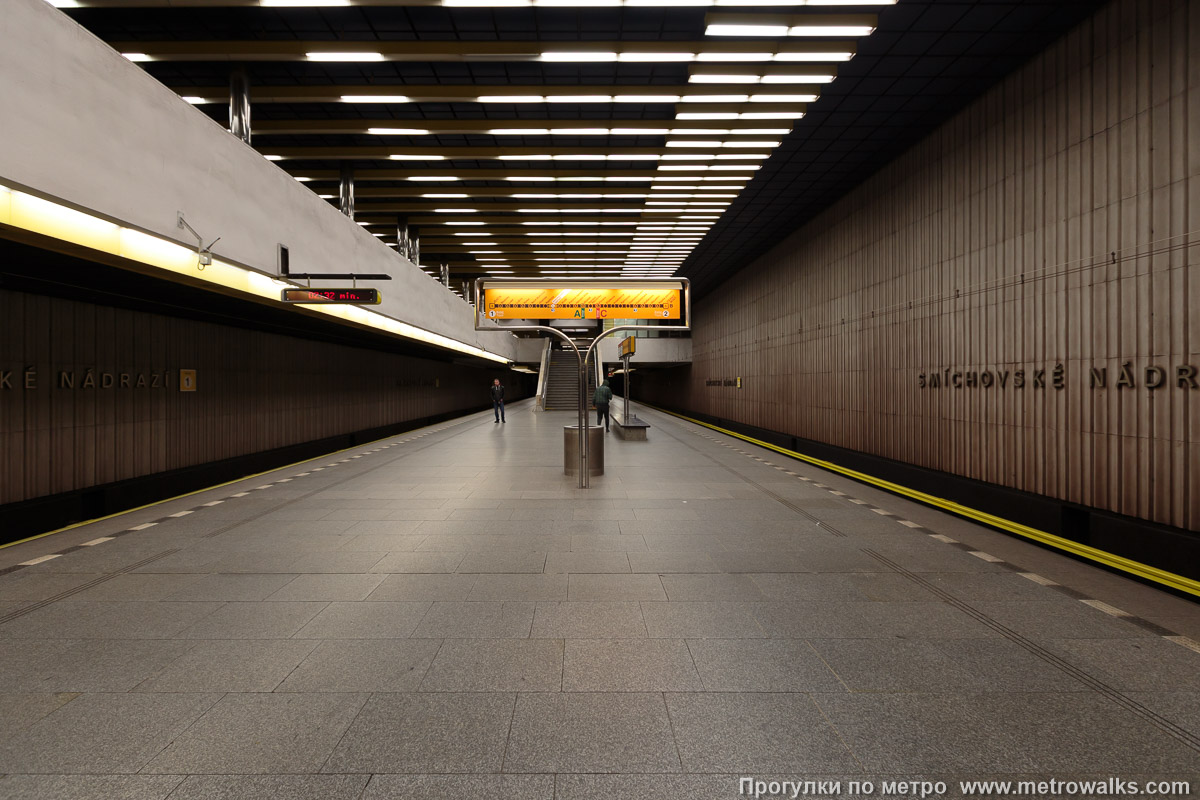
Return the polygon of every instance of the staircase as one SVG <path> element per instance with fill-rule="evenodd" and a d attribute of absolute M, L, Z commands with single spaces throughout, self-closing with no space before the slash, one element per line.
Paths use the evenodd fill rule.
<path fill-rule="evenodd" d="M 550 360 L 543 406 L 544 410 L 576 410 L 578 406 L 578 359 L 573 352 L 553 348 L 550 352 Z M 595 370 L 591 367 L 589 361 L 587 404 L 591 408 L 591 398 L 595 390 Z"/>

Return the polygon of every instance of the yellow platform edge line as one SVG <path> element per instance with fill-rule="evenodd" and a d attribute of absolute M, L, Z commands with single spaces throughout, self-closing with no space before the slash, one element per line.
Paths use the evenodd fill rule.
<path fill-rule="evenodd" d="M 211 491 L 265 475 L 285 470 L 363 447 L 367 445 L 404 435 L 427 428 L 441 423 L 433 424 L 412 429 L 401 434 L 395 434 L 355 445 L 351 447 L 333 451 L 307 459 L 260 472 L 242 476 L 235 479 L 150 503 L 116 512 L 105 516 L 75 523 L 58 529 L 0 545 L 0 550 L 78 528 L 177 500 Z"/>
<path fill-rule="evenodd" d="M 811 464 L 937 508 L 1040 543 L 1174 589 L 1200 597 L 1200 581 L 1195 580 L 1095 548 L 936 496 L 791 450 L 665 409 L 650 405 L 650 407 L 689 422 Z"/>

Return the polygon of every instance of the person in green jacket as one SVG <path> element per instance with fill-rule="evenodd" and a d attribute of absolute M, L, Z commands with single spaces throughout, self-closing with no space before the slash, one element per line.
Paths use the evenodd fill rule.
<path fill-rule="evenodd" d="M 597 428 L 603 419 L 605 431 L 609 432 L 609 407 L 613 394 L 608 380 L 604 380 L 602 385 L 598 387 L 595 391 L 592 399 L 597 411 Z"/>

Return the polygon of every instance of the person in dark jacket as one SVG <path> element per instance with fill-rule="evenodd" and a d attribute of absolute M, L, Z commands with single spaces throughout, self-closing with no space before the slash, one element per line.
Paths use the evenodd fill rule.
<path fill-rule="evenodd" d="M 490 388 L 490 394 L 493 402 L 493 406 L 496 417 L 495 422 L 497 423 L 506 422 L 504 415 L 504 387 L 497 377 Z"/>
<path fill-rule="evenodd" d="M 609 429 L 609 407 L 613 394 L 609 385 L 609 381 L 606 379 L 601 386 L 597 387 L 593 396 L 593 402 L 597 411 L 597 427 L 599 427 L 603 419 L 605 430 L 607 433 Z"/>

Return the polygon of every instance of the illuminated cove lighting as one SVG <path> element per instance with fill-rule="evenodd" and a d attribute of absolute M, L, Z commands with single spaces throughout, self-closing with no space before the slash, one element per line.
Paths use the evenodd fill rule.
<path fill-rule="evenodd" d="M 0 224 L 123 258 L 195 280 L 265 299 L 278 301 L 281 289 L 298 285 L 216 258 L 203 271 L 197 270 L 197 255 L 195 249 L 181 245 L 171 240 L 120 225 L 40 197 L 0 185 Z M 315 305 L 306 307 L 316 313 L 450 350 L 502 363 L 508 363 L 508 358 L 475 346 L 412 325 L 358 306 Z"/>

